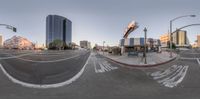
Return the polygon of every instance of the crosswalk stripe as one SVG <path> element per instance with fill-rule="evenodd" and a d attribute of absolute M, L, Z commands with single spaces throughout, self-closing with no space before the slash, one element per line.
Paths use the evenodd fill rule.
<path fill-rule="evenodd" d="M 170 67 L 164 71 L 163 72 L 159 71 L 152 73 L 151 75 L 153 78 L 154 79 L 159 83 L 167 87 L 171 87 L 170 88 L 177 86 L 180 82 L 181 83 L 185 76 L 189 67 L 190 66 L 186 66 L 178 65 L 180 66 L 174 65 Z"/>
<path fill-rule="evenodd" d="M 200 62 L 198 58 L 196 59 L 199 65 L 200 65 Z"/>

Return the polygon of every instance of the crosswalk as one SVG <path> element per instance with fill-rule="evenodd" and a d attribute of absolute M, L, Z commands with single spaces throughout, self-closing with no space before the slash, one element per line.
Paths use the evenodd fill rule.
<path fill-rule="evenodd" d="M 92 56 L 92 60 L 94 65 L 93 64 L 95 72 L 96 73 L 101 73 L 108 72 L 119 68 L 114 66 L 113 66 L 107 61 L 101 58 L 98 58 L 94 56 L 93 58 Z"/>
<path fill-rule="evenodd" d="M 155 80 L 160 84 L 166 87 L 172 88 L 176 86 L 180 83 L 181 83 L 185 76 L 189 67 L 190 66 L 175 65 L 172 66 L 167 69 L 163 71 L 159 71 L 152 73 L 151 74 L 151 75 L 153 78 Z"/>

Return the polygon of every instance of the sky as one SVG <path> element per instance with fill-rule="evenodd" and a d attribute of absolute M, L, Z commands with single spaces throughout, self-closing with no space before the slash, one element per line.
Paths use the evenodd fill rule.
<path fill-rule="evenodd" d="M 198 16 L 194 18 L 188 17 L 179 19 L 173 22 L 173 31 L 175 29 L 189 24 L 200 23 L 200 0 L 0 0 L 0 24 L 8 24 L 16 27 L 18 31 L 15 33 L 9 30 L 4 27 L 0 27 L 0 33 L 4 39 L 7 39 L 14 35 L 22 36 L 27 38 L 31 41 L 35 43 L 45 44 L 46 34 L 46 16 L 50 14 L 54 14 L 63 16 L 67 18 L 72 21 L 72 41 L 78 44 L 80 40 L 86 40 L 91 41 L 92 45 L 97 44 L 102 45 L 103 41 L 105 41 L 105 45 L 115 46 L 119 44 L 119 40 L 123 37 L 124 30 L 131 21 L 134 20 L 139 24 L 139 28 L 132 32 L 128 37 L 144 37 L 144 33 L 143 31 L 144 27 L 147 27 L 147 37 L 155 38 L 159 39 L 159 36 L 163 34 L 168 32 L 169 28 L 169 22 L 170 20 L 179 16 L 194 14 Z M 200 34 L 200 26 L 194 26 L 183 29 L 187 31 L 188 37 L 192 44 L 196 39 L 196 35 Z"/>

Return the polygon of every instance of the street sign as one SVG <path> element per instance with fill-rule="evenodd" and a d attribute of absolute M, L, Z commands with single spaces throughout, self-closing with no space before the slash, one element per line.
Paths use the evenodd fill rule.
<path fill-rule="evenodd" d="M 17 32 L 17 30 L 14 26 L 12 30 L 15 32 Z"/>
<path fill-rule="evenodd" d="M 9 25 L 7 25 L 6 28 L 9 29 L 13 30 L 13 32 L 17 32 L 17 29 L 16 28 Z"/>

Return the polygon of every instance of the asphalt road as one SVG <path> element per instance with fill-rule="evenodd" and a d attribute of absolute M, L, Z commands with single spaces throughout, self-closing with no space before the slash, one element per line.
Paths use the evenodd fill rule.
<path fill-rule="evenodd" d="M 14 52 L 12 55 L 12 52 L 1 60 L 0 61 L 1 64 L 8 73 L 9 74 L 13 77 L 19 80 L 27 83 L 43 85 L 44 84 L 51 84 L 63 82 L 68 79 L 72 78 L 75 75 L 81 70 L 89 56 L 89 52 L 85 51 L 46 51 L 30 52 L 24 51 L 26 52 L 21 51 L 23 52 Z"/>
<path fill-rule="evenodd" d="M 200 83 L 199 85 L 200 79 L 200 66 L 198 62 L 198 56 L 193 56 L 194 53 L 198 53 L 200 50 L 190 50 L 181 52 L 180 57 L 176 58 L 178 59 L 167 64 L 151 68 L 128 68 L 112 62 L 101 56 L 93 52 L 91 54 L 86 65 L 86 67 L 82 75 L 75 81 L 68 85 L 56 88 L 41 89 L 24 87 L 18 84 L 16 84 L 11 81 L 4 75 L 2 71 L 0 71 L 0 98 L 3 99 L 199 99 L 200 95 Z M 73 66 L 80 60 L 85 58 L 74 60 L 73 64 L 67 66 Z M 12 65 L 8 61 L 14 59 L 3 60 Z M 1 59 L 1 64 L 6 66 Z M 62 64 L 67 64 L 72 61 L 67 62 Z M 13 63 L 13 67 L 18 64 Z M 26 59 L 29 57 L 22 56 Z M 41 61 L 46 61 L 45 59 Z M 82 56 L 89 55 L 87 54 Z M 38 61 L 37 59 L 34 60 Z"/>

